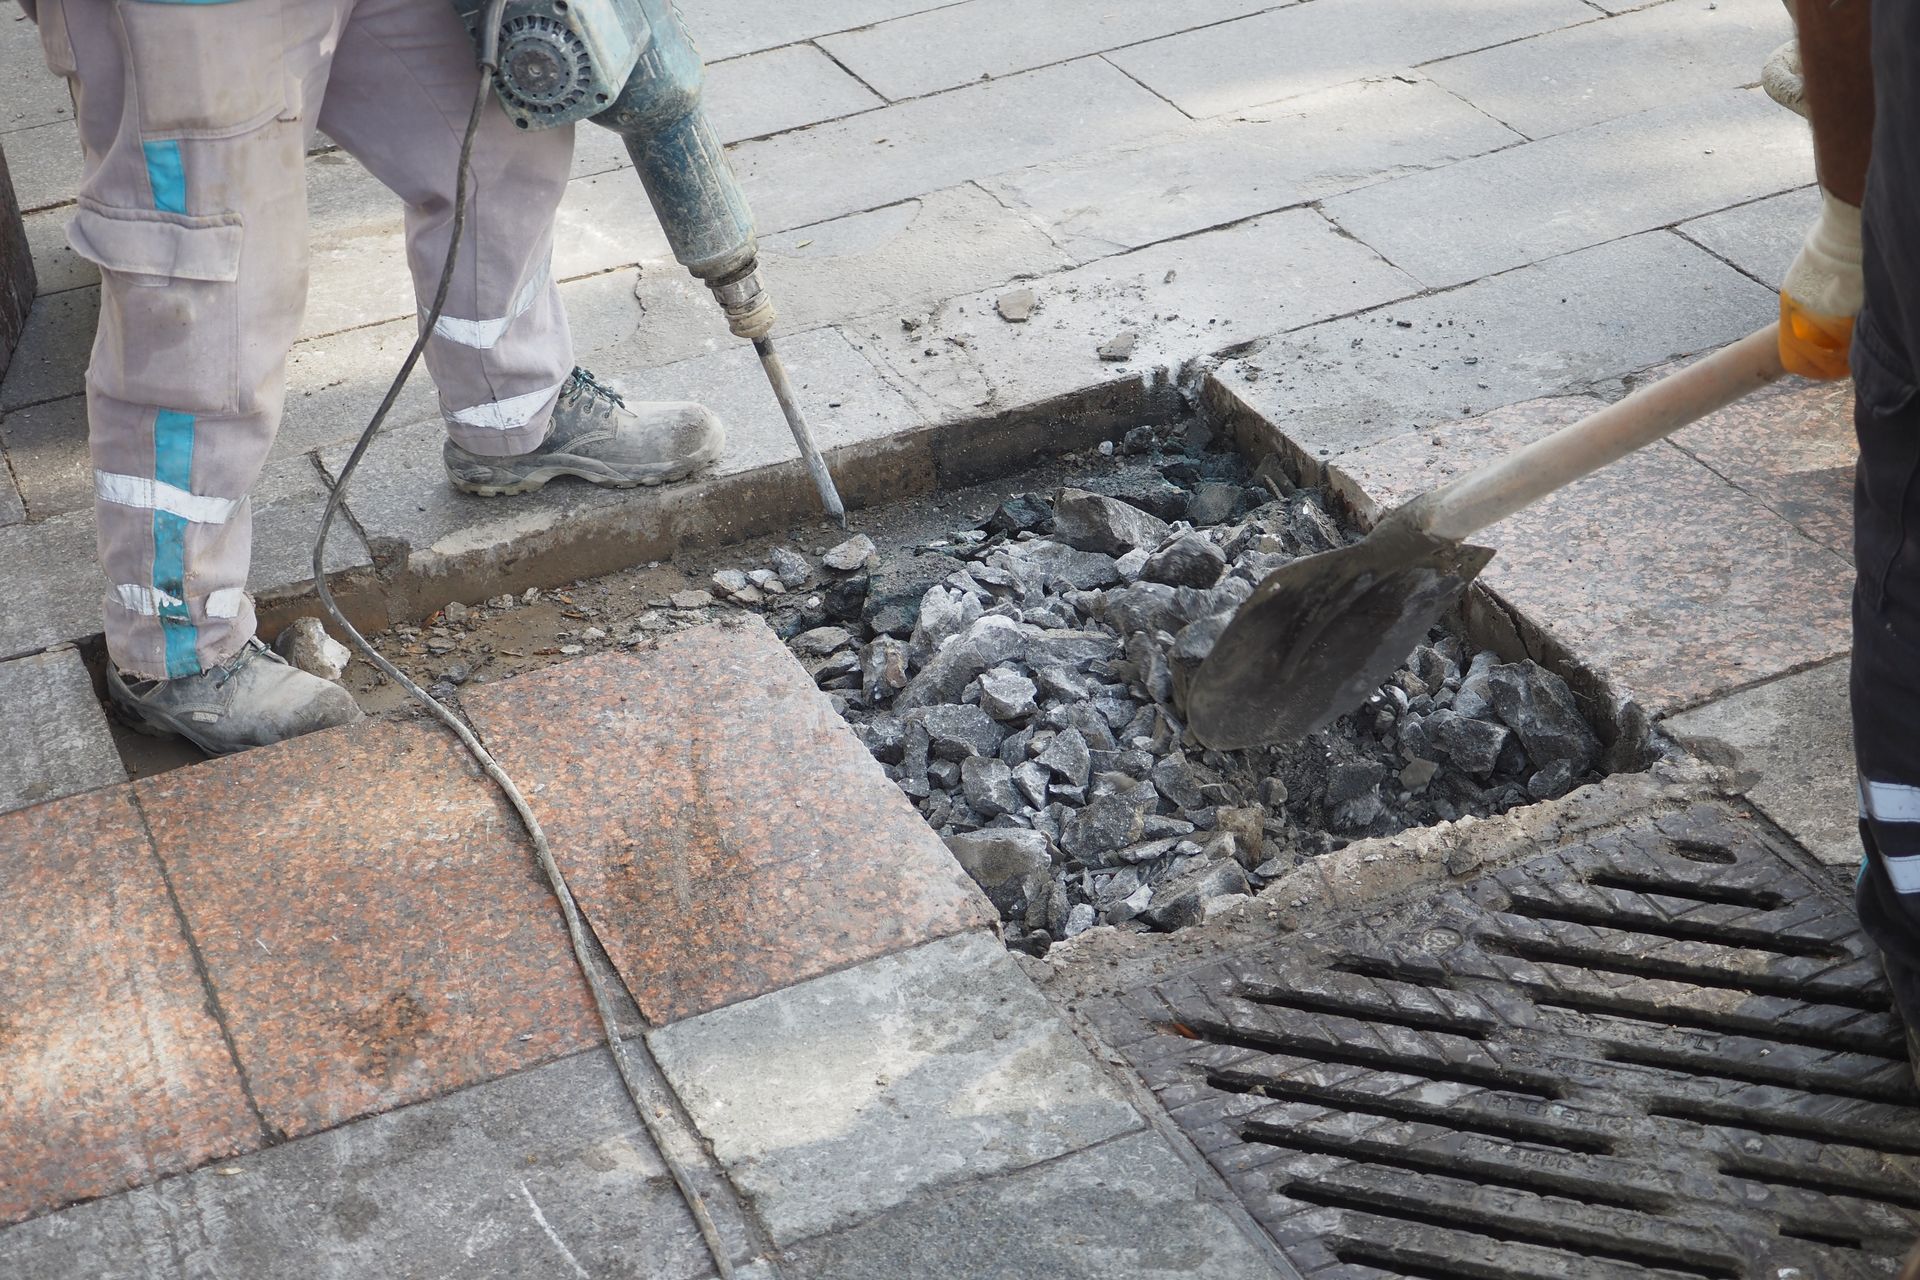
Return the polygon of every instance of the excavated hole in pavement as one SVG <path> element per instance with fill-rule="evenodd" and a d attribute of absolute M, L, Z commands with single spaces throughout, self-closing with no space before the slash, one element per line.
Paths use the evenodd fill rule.
<path fill-rule="evenodd" d="M 1227 753 L 1205 751 L 1184 736 L 1177 685 L 1214 626 L 1275 566 L 1351 539 L 1317 490 L 1298 488 L 1272 458 L 1256 470 L 1197 418 L 1136 428 L 1120 443 L 1045 463 L 1012 478 L 857 513 L 852 540 L 821 523 L 777 540 L 695 553 L 555 589 L 462 604 L 373 637 L 385 654 L 442 698 L 458 702 L 459 689 L 750 610 L 763 614 L 1000 911 L 1009 944 L 1035 954 L 1100 922 L 1139 932 L 1196 925 L 1288 869 L 1354 840 L 1555 798 L 1614 769 L 1644 766 L 1647 743 L 1611 725 L 1596 734 L 1562 679 L 1527 659 L 1511 663 L 1452 629 L 1438 629 L 1365 707 L 1301 744 Z M 403 695 L 361 661 L 343 679 L 370 714 L 418 715 Z M 190 754 L 137 738 L 125 753 L 136 776 L 191 762 Z"/>

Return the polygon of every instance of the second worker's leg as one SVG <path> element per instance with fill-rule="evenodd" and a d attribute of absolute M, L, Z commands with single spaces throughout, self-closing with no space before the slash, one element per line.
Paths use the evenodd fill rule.
<path fill-rule="evenodd" d="M 1879 948 L 1908 1036 L 1910 1056 L 1920 1066 L 1920 958 L 1920 731 L 1920 565 L 1920 400 L 1903 357 L 1876 336 L 1870 318 L 1862 318 L 1853 358 L 1857 390 L 1856 423 L 1860 447 L 1856 484 L 1855 553 L 1858 575 L 1854 594 L 1851 699 L 1864 857 L 1856 893 L 1862 924 Z"/>
<path fill-rule="evenodd" d="M 450 481 L 465 491 L 489 495 L 526 492 L 564 474 L 615 487 L 663 483 L 688 476 L 718 458 L 723 436 L 718 420 L 697 404 L 635 404 L 573 365 L 571 334 L 551 268 L 554 216 L 565 190 L 572 154 L 572 128 L 522 131 L 493 100 L 487 102 L 472 149 L 467 220 L 447 302 L 426 349 L 426 364 L 438 388 L 449 437 L 445 452 Z M 399 0 L 360 0 L 341 39 L 321 127 L 401 197 L 406 207 L 409 256 L 420 313 L 430 308 L 450 242 L 460 144 L 479 77 L 473 44 L 451 5 Z"/>

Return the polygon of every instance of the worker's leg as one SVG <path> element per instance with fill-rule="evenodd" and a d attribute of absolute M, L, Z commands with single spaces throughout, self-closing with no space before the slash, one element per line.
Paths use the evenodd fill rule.
<path fill-rule="evenodd" d="M 1860 447 L 1856 484 L 1854 638 L 1851 698 L 1860 791 L 1861 829 L 1866 851 L 1856 896 L 1863 925 L 1883 953 L 1899 1007 L 1909 1027 L 1920 1031 L 1920 396 L 1904 354 L 1889 348 L 1868 317 L 1862 319 L 1852 354 L 1857 388 L 1856 423 Z"/>
<path fill-rule="evenodd" d="M 424 354 L 452 437 L 469 452 L 489 456 L 523 454 L 542 444 L 556 400 L 573 369 L 572 341 L 550 266 L 554 217 L 567 183 L 573 147 L 572 127 L 531 131 L 516 128 L 496 99 L 488 101 L 472 148 L 468 208 L 459 256 L 443 312 Z M 480 78 L 474 46 L 450 3 L 413 0 L 359 0 L 342 35 L 320 127 L 405 201 L 409 259 L 421 315 L 431 306 L 451 237 L 459 148 Z"/>
<path fill-rule="evenodd" d="M 69 236 L 76 250 L 102 270 L 101 311 L 86 383 L 99 547 L 108 582 L 104 632 L 118 669 L 149 680 L 182 678 L 227 661 L 254 635 L 254 612 L 244 589 L 250 549 L 250 490 L 267 455 L 282 407 L 284 362 L 302 311 L 306 273 L 302 127 L 295 118 L 304 73 L 317 59 L 325 17 L 335 6 L 244 0 L 221 4 L 42 2 L 38 8 L 51 64 L 70 78 L 86 161 Z"/>

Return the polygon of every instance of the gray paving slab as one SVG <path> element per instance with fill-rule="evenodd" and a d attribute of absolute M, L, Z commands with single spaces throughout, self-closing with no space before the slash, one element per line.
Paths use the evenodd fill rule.
<path fill-rule="evenodd" d="M 1175 108 L 1097 57 L 986 82 L 733 148 L 732 161 L 762 228 L 772 233 L 888 204 L 967 181 L 1051 161 L 1177 126 L 1184 119 Z"/>
<path fill-rule="evenodd" d="M 0 142 L 6 153 L 9 172 L 21 210 L 25 213 L 73 202 L 82 176 L 82 155 L 76 127 L 70 118 L 8 131 Z"/>
<path fill-rule="evenodd" d="M 249 587 L 259 598 L 276 599 L 305 593 L 312 584 L 312 546 L 329 491 L 313 459 L 298 456 L 269 465 L 252 491 L 253 535 Z M 372 558 L 351 522 L 338 518 L 329 535 L 325 567 L 329 575 L 372 566 Z"/>
<path fill-rule="evenodd" d="M 35 298 L 28 320 L 0 386 L 0 412 L 8 412 L 19 407 L 81 392 L 91 349 L 99 295 L 98 287 L 75 289 Z"/>
<path fill-rule="evenodd" d="M 8 746 L 0 755 L 0 813 L 126 781 L 127 775 L 113 743 L 104 712 L 77 649 L 62 647 L 0 663 L 0 729 Z"/>
<path fill-rule="evenodd" d="M 792 439 L 749 345 L 738 344 L 715 354 L 647 370 L 582 356 L 597 372 L 647 399 L 698 399 L 728 422 L 729 444 L 721 463 L 705 479 L 652 490 L 611 491 L 563 480 L 537 493 L 507 500 L 458 495 L 447 486 L 439 454 L 443 433 L 437 418 L 386 432 L 371 447 L 350 488 L 346 506 L 377 552 L 403 565 L 419 589 L 448 592 L 433 602 L 496 593 L 506 584 L 546 585 L 670 554 L 677 543 L 698 538 L 726 540 L 731 525 L 764 530 L 814 518 L 818 501 L 800 466 Z M 861 465 L 890 480 L 895 438 L 911 438 L 927 426 L 915 410 L 839 332 L 826 328 L 788 338 L 780 347 L 817 440 L 849 497 L 863 492 Z M 322 452 L 328 475 L 335 475 L 348 450 L 343 444 Z"/>
<path fill-rule="evenodd" d="M 1753 84 L 1771 51 L 1794 33 L 1790 17 L 1776 0 L 1669 0 L 1613 18 L 1569 28 L 1426 65 L 1426 74 L 1494 117 L 1534 139 L 1666 105 L 1691 95 Z"/>
<path fill-rule="evenodd" d="M 1665 720 L 1661 727 L 1689 749 L 1717 763 L 1732 766 L 1747 797 L 1820 861 L 1837 866 L 1857 864 L 1862 854 L 1856 820 L 1856 788 L 1848 694 L 1849 662 L 1842 659 L 1735 693 Z"/>
<path fill-rule="evenodd" d="M 1142 1121 L 990 934 L 972 933 L 943 940 L 666 1027 L 648 1037 L 664 1071 L 717 1156 L 781 1245 L 858 1222 L 906 1203 L 927 1190 L 1031 1166 L 1139 1127 Z"/>
<path fill-rule="evenodd" d="M 884 105 L 884 100 L 815 46 L 798 44 L 709 64 L 702 98 L 711 120 L 723 140 L 731 142 L 774 134 Z"/>
<path fill-rule="evenodd" d="M 98 267 L 75 254 L 66 238 L 65 225 L 72 211 L 55 207 L 26 216 L 23 220 L 35 270 L 38 296 L 99 284 Z"/>
<path fill-rule="evenodd" d="M 1323 208 L 1334 221 L 1430 286 L 1440 288 L 1801 186 L 1812 172 L 1810 135 L 1803 122 L 1755 90 L 1733 90 L 1552 137 L 1436 170 L 1402 177 L 1328 200 Z"/>
<path fill-rule="evenodd" d="M 74 512 L 41 522 L 0 527 L 0 597 L 9 603 L 0 613 L 0 661 L 40 651 L 61 642 L 87 639 L 101 633 L 101 598 L 107 585 L 96 564 L 95 534 L 91 512 Z"/>
<path fill-rule="evenodd" d="M 864 26 L 938 6 L 951 0 L 682 0 L 678 7 L 706 60 L 717 61 L 764 49 L 806 41 L 817 36 Z"/>
<path fill-rule="evenodd" d="M 791 333 L 899 309 L 906 310 L 1024 276 L 1046 274 L 1074 264 L 1032 220 L 1008 209 L 976 185 L 966 184 L 874 210 L 767 237 L 761 240 L 762 276 L 779 309 L 779 333 Z M 639 272 L 640 311 L 632 346 L 652 360 L 678 359 L 736 346 L 707 288 L 669 258 L 642 263 Z"/>
<path fill-rule="evenodd" d="M 1293 1274 L 1268 1261 L 1263 1250 L 1245 1237 L 1225 1211 L 1198 1195 L 1195 1175 L 1158 1136 L 1139 1134 L 1119 1138 L 1035 1169 L 971 1184 L 945 1194 L 921 1197 L 896 1210 L 838 1234 L 802 1243 L 785 1252 L 785 1272 L 795 1280 L 894 1280 L 908 1276 L 936 1276 L 957 1280 L 1043 1276 L 1053 1280 L 1276 1280 Z"/>
<path fill-rule="evenodd" d="M 1596 11 L 1577 0 L 1510 0 L 1494 6 L 1466 0 L 1315 0 L 1139 45 L 1110 55 L 1110 60 L 1194 117 L 1205 117 L 1274 101 L 1368 77 L 1393 74 L 1439 58 L 1495 45 L 1598 18 Z"/>
<path fill-rule="evenodd" d="M 270 462 L 286 458 L 356 436 L 378 404 L 418 332 L 411 317 L 296 343 L 289 357 L 283 421 L 270 454 Z M 438 418 L 438 398 L 424 368 L 417 368 L 389 417 L 389 426 Z"/>
<path fill-rule="evenodd" d="M 15 6 L 0 16 L 0 83 L 8 86 L 5 102 L 0 102 L 0 135 L 20 129 L 72 118 L 72 104 L 65 82 L 51 73 L 46 65 L 37 27 Z M 0 150 L 7 150 L 7 142 L 0 137 Z"/>
<path fill-rule="evenodd" d="M 581 1277 L 645 1276 L 652 1280 L 682 1280 L 712 1274 L 700 1236 L 631 1108 L 606 1053 L 595 1051 L 0 1231 L 0 1271 L 19 1280 L 145 1280 L 149 1277 L 269 1277 L 302 1280 L 348 1276 L 446 1280 L 470 1276 Z"/>
<path fill-rule="evenodd" d="M 818 39 L 819 44 L 885 97 L 900 100 L 1125 46 L 1273 8 L 1291 0 L 1190 0 L 1178 5 L 1116 5 L 1107 0 L 1056 0 L 1040 6 L 1020 0 L 970 0 Z"/>
<path fill-rule="evenodd" d="M 1678 231 L 1770 287 L 1777 288 L 1801 245 L 1807 228 L 1817 219 L 1820 203 L 1818 186 L 1810 185 L 1679 224 Z"/>
<path fill-rule="evenodd" d="M 1403 432 L 1585 385 L 1659 363 L 1675 353 L 1708 350 L 1759 328 L 1777 315 L 1777 295 L 1664 230 L 1602 245 L 1446 292 L 1403 302 L 1287 335 L 1217 371 L 1210 392 L 1224 410 L 1242 404 L 1266 421 L 1310 464 Z"/>
<path fill-rule="evenodd" d="M 1030 283 L 1038 301 L 1030 321 L 1008 323 L 995 309 L 997 289 L 947 301 L 911 332 L 890 318 L 858 332 L 890 369 L 926 400 L 931 416 L 960 418 L 1037 403 L 1085 388 L 1127 382 L 1228 347 L 1418 291 L 1414 282 L 1332 227 L 1312 209 L 1297 209 L 1093 263 Z M 1123 331 L 1137 335 L 1131 360 L 1104 362 L 1096 349 Z"/>
<path fill-rule="evenodd" d="M 1429 81 L 1381 79 L 1344 86 L 1216 120 L 1197 122 L 1153 137 L 1131 140 L 1068 160 L 1021 169 L 982 182 L 1004 202 L 1037 218 L 1079 262 L 1198 231 L 1517 143 L 1521 137 Z"/>
<path fill-rule="evenodd" d="M 92 505 L 92 469 L 88 450 L 85 396 L 75 395 L 8 412 L 0 418 L 0 446 L 4 446 L 29 518 L 37 520 Z"/>

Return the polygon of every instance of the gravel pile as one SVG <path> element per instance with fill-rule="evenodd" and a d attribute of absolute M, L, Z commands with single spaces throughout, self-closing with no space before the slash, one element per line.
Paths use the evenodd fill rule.
<path fill-rule="evenodd" d="M 1250 476 L 1238 454 L 1207 450 L 1202 427 L 1170 443 L 1144 428 L 1127 439 L 1121 463 L 1078 488 L 1016 496 L 974 525 L 917 546 L 882 549 L 862 534 L 828 550 L 817 566 L 784 549 L 764 568 L 716 573 L 711 593 L 729 603 L 765 607 L 796 655 L 1002 913 L 1010 943 L 1036 952 L 1099 923 L 1165 930 L 1183 927 L 1308 858 L 1353 840 L 1555 797 L 1596 776 L 1602 746 L 1561 679 L 1532 662 L 1506 664 L 1438 630 L 1363 708 L 1301 744 L 1227 753 L 1203 750 L 1183 733 L 1182 685 L 1235 608 L 1273 568 L 1346 539 L 1314 491 L 1294 489 L 1274 467 Z"/>

